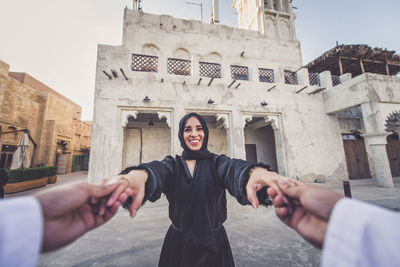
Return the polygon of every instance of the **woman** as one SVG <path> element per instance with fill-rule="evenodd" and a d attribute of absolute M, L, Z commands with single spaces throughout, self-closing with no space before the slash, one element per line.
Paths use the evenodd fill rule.
<path fill-rule="evenodd" d="M 169 216 L 172 222 L 166 235 L 159 261 L 159 266 L 234 266 L 232 253 L 223 224 L 227 215 L 225 189 L 242 204 L 252 204 L 255 208 L 259 204 L 256 192 L 260 189 L 259 198 L 264 203 L 267 199 L 266 190 L 260 190 L 265 185 L 270 185 L 280 192 L 274 180 L 277 174 L 243 160 L 229 158 L 223 155 L 217 155 L 209 152 L 207 148 L 208 138 L 208 129 L 205 120 L 199 115 L 195 113 L 189 113 L 181 119 L 179 127 L 179 137 L 183 151 L 182 156 L 171 157 L 167 156 L 164 160 L 147 163 L 125 169 L 116 179 L 122 183 L 110 198 L 107 204 L 111 206 L 117 199 L 123 203 L 128 195 L 132 196 L 133 201 L 128 206 L 132 217 L 147 198 L 154 203 L 164 192 L 169 202 Z"/>

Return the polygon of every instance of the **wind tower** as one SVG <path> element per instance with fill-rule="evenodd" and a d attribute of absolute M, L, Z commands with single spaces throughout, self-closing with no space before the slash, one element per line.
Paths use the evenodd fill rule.
<path fill-rule="evenodd" d="M 238 10 L 239 28 L 253 30 L 265 35 L 271 38 L 283 40 L 297 40 L 296 36 L 294 19 L 296 18 L 293 12 L 292 1 L 290 0 L 234 0 L 232 7 Z"/>

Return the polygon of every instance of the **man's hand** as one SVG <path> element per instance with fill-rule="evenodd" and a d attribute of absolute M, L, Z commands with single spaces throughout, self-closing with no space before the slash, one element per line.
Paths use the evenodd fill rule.
<path fill-rule="evenodd" d="M 45 190 L 35 195 L 41 204 L 44 221 L 44 234 L 43 238 L 42 251 L 45 252 L 57 249 L 65 245 L 70 243 L 90 230 L 103 224 L 113 217 L 121 203 L 117 202 L 110 207 L 105 208 L 97 206 L 104 201 L 88 201 L 91 200 L 107 199 L 110 194 L 117 188 L 118 184 L 104 185 L 92 185 L 85 183 L 73 183 L 56 187 L 49 190 Z M 99 213 L 100 208 L 103 212 Z"/>
<path fill-rule="evenodd" d="M 278 184 L 282 193 L 291 200 L 291 208 L 284 201 L 281 195 L 276 192 L 274 188 L 268 188 L 268 193 L 273 199 L 276 214 L 283 222 L 295 230 L 306 240 L 317 247 L 321 248 L 323 244 L 330 216 L 334 206 L 338 200 L 345 196 L 322 187 L 301 184 L 289 179 L 283 179 L 278 181 Z"/>

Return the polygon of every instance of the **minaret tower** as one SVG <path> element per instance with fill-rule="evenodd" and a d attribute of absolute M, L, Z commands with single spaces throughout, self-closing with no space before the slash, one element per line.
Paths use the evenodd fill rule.
<path fill-rule="evenodd" d="M 293 11 L 291 0 L 234 0 L 232 7 L 238 10 L 239 28 L 257 31 L 271 38 L 283 40 L 297 40 L 296 36 L 294 20 L 295 20 L 295 15 Z"/>

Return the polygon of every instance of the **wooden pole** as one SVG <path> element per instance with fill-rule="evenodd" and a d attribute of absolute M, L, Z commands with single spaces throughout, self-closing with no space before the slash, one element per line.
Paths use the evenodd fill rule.
<path fill-rule="evenodd" d="M 387 61 L 387 59 L 385 63 L 386 63 L 386 72 L 389 77 L 390 75 L 389 65 Z"/>
<path fill-rule="evenodd" d="M 360 64 L 362 72 L 363 73 L 365 73 L 364 65 L 362 59 L 360 59 Z"/>
<path fill-rule="evenodd" d="M 340 73 L 340 75 L 343 75 L 343 65 L 342 64 L 341 57 L 338 58 Z"/>

